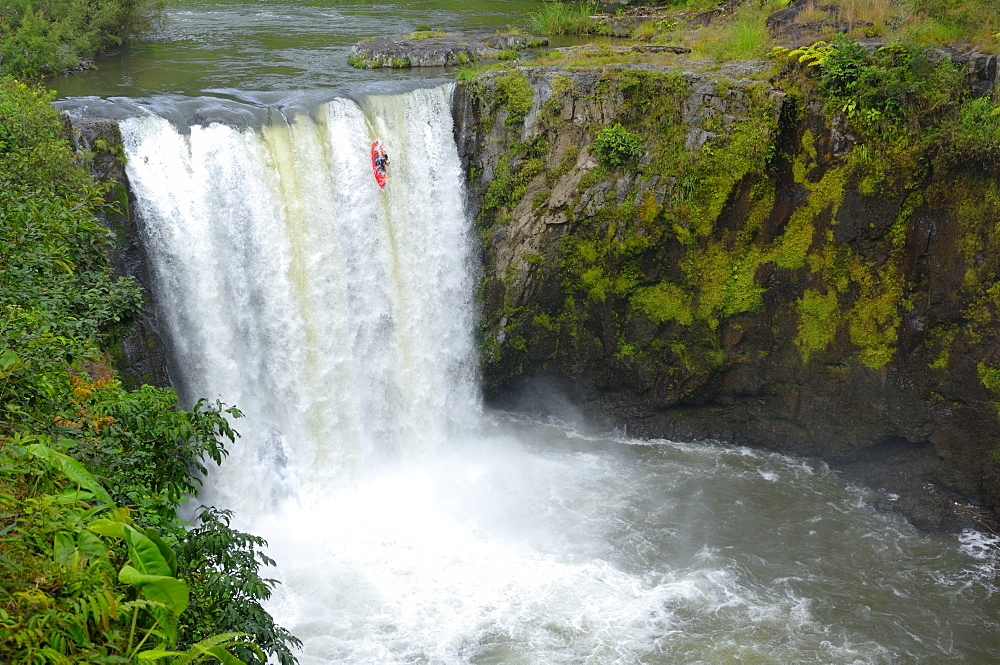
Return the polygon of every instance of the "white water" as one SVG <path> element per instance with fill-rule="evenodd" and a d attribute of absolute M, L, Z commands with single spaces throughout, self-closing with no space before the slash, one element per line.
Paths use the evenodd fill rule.
<path fill-rule="evenodd" d="M 305 663 L 662 663 L 987 663 L 1000 646 L 995 557 L 971 535 L 959 543 L 922 536 L 897 520 L 869 510 L 863 491 L 849 487 L 822 465 L 725 446 L 588 437 L 569 427 L 480 414 L 473 342 L 474 239 L 463 210 L 464 192 L 450 117 L 450 86 L 399 95 L 335 100 L 309 115 L 283 116 L 275 109 L 264 128 L 240 130 L 216 124 L 181 131 L 152 114 L 123 122 L 131 181 L 139 199 L 163 322 L 175 362 L 173 373 L 185 398 L 219 397 L 247 413 L 229 460 L 210 477 L 206 499 L 237 511 L 238 526 L 268 538 L 282 584 L 269 608 L 303 642 Z M 391 155 L 391 183 L 384 192 L 374 186 L 368 149 L 380 137 Z"/>
<path fill-rule="evenodd" d="M 191 127 L 187 136 L 156 115 L 128 120 L 122 126 L 129 154 L 129 177 L 139 199 L 164 322 L 185 396 L 221 397 L 248 414 L 239 427 L 246 434 L 212 484 L 212 499 L 245 514 L 259 514 L 285 497 L 321 495 L 381 460 L 424 454 L 456 426 L 468 426 L 478 411 L 472 344 L 471 242 L 464 216 L 461 170 L 451 134 L 450 88 L 445 87 L 366 99 L 363 105 L 336 98 L 311 116 L 286 118 L 273 111 L 271 124 L 256 132 L 218 124 Z M 380 136 L 392 157 L 390 186 L 380 191 L 372 176 L 369 147 Z"/>

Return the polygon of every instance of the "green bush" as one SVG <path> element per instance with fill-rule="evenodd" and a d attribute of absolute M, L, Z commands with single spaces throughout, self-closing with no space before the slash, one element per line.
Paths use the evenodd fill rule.
<path fill-rule="evenodd" d="M 963 104 L 952 135 L 950 154 L 966 159 L 979 159 L 986 163 L 996 163 L 1000 158 L 1000 106 L 986 97 L 970 100 Z"/>
<path fill-rule="evenodd" d="M 0 469 L 0 663 L 123 663 L 151 650 L 170 659 L 187 657 L 175 649 L 195 649 L 224 662 L 264 663 L 270 653 L 284 665 L 294 662 L 288 649 L 298 641 L 275 625 L 260 605 L 275 582 L 259 578 L 259 569 L 270 561 L 256 550 L 263 542 L 228 528 L 228 521 L 209 515 L 208 526 L 188 532 L 175 511 L 185 495 L 197 495 L 200 475 L 226 454 L 224 442 L 237 436 L 227 420 L 241 415 L 234 409 L 200 403 L 191 411 L 180 410 L 173 391 L 146 386 L 130 393 L 116 380 L 101 354 L 117 342 L 140 305 L 140 292 L 132 281 L 110 275 L 105 248 L 111 237 L 95 218 L 104 204 L 104 188 L 94 183 L 67 141 L 61 119 L 49 103 L 52 95 L 0 76 Z M 229 583 L 242 589 L 221 599 L 218 589 Z"/>
<path fill-rule="evenodd" d="M 633 163 L 644 154 L 644 141 L 640 135 L 629 131 L 619 123 L 605 127 L 597 132 L 592 147 L 594 154 L 602 165 L 610 167 L 621 167 Z"/>
<path fill-rule="evenodd" d="M 885 46 L 870 55 L 855 40 L 839 35 L 819 65 L 821 72 L 821 88 L 830 111 L 840 113 L 849 119 L 853 127 L 871 141 L 883 142 L 901 134 L 911 135 L 911 146 L 933 147 L 938 143 L 936 128 L 953 116 L 967 93 L 965 78 L 959 66 L 948 59 L 938 59 L 927 47 L 901 44 Z"/>

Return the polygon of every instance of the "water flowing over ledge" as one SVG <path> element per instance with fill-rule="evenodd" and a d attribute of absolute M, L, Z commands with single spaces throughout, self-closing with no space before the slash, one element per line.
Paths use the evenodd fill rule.
<path fill-rule="evenodd" d="M 870 493 L 846 484 L 823 464 L 728 446 L 592 436 L 577 427 L 480 414 L 473 339 L 475 254 L 452 123 L 452 86 L 332 101 L 312 107 L 258 107 L 253 122 L 212 123 L 166 107 L 124 119 L 121 127 L 176 385 L 186 399 L 222 397 L 248 413 L 230 458 L 211 476 L 204 500 L 236 510 L 239 526 L 268 538 L 282 583 L 269 609 L 306 645 L 301 663 L 652 663 L 744 661 L 814 663 L 977 662 L 998 649 L 995 554 L 969 535 L 957 544 L 930 537 L 869 508 Z M 382 140 L 391 155 L 391 182 L 384 192 L 373 183 L 368 150 L 374 137 Z"/>
<path fill-rule="evenodd" d="M 365 97 L 360 103 L 339 97 L 308 114 L 271 114 L 273 121 L 258 130 L 215 124 L 179 129 L 161 117 L 149 115 L 123 120 L 121 127 L 129 159 L 128 176 L 137 197 L 159 305 L 174 364 L 172 375 L 183 397 L 210 396 L 239 405 L 249 416 L 239 426 L 244 438 L 212 485 L 215 501 L 256 513 L 293 492 L 317 491 L 342 474 L 352 475 L 375 460 L 429 448 L 453 427 L 467 425 L 479 408 L 472 340 L 472 247 L 463 207 L 462 176 L 451 132 L 451 85 L 398 95 Z M 380 191 L 372 176 L 368 147 L 380 136 L 392 157 L 390 186 Z"/>

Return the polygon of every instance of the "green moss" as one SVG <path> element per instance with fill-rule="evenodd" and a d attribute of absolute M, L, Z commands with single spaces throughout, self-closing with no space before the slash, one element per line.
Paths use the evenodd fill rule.
<path fill-rule="evenodd" d="M 558 328 L 557 324 L 552 317 L 546 314 L 540 314 L 532 317 L 532 323 L 545 329 L 550 331 L 554 331 Z"/>
<path fill-rule="evenodd" d="M 695 319 L 692 310 L 692 296 L 683 287 L 667 282 L 663 282 L 656 285 L 639 289 L 632 297 L 630 302 L 633 308 L 645 314 L 653 323 L 663 323 L 669 321 L 675 321 L 683 326 L 691 325 Z"/>
<path fill-rule="evenodd" d="M 797 307 L 799 319 L 796 335 L 794 342 L 804 362 L 808 362 L 813 355 L 826 349 L 834 340 L 840 319 L 840 308 L 836 292 L 831 290 L 823 293 L 815 289 L 807 289 L 798 303 Z"/>
<path fill-rule="evenodd" d="M 546 182 L 549 187 L 553 186 L 557 181 L 569 172 L 572 167 L 576 164 L 579 154 L 579 149 L 576 145 L 568 147 L 565 155 L 556 168 L 551 170 L 546 173 Z"/>
<path fill-rule="evenodd" d="M 417 40 L 421 40 L 435 38 L 441 38 L 446 36 L 446 32 L 439 30 L 433 30 L 428 26 L 418 26 L 418 28 L 412 33 L 403 37 L 403 39 Z"/>
<path fill-rule="evenodd" d="M 804 204 L 791 215 L 785 231 L 775 242 L 771 252 L 771 257 L 779 267 L 795 269 L 805 265 L 808 252 L 814 241 L 816 229 L 814 221 L 823 212 L 834 218 L 844 195 L 847 173 L 845 167 L 835 167 L 827 171 L 818 183 L 801 182 L 811 192 Z"/>
<path fill-rule="evenodd" d="M 510 153 L 502 155 L 499 160 L 493 178 L 484 195 L 481 214 L 485 215 L 491 212 L 510 208 L 514 206 L 523 198 L 529 182 L 536 176 L 544 170 L 544 161 L 539 157 L 531 157 L 517 163 L 513 160 L 533 153 L 532 150 L 524 145 L 520 145 L 513 151 L 513 159 Z"/>
<path fill-rule="evenodd" d="M 536 210 L 544 205 L 547 201 L 552 191 L 548 189 L 542 189 L 536 193 L 532 201 L 532 210 Z"/>
<path fill-rule="evenodd" d="M 1000 398 L 1000 367 L 982 360 L 977 366 L 977 370 L 980 380 L 985 387 Z M 1000 462 L 1000 444 L 993 449 L 990 457 L 995 462 Z M 1000 401 L 995 401 L 994 406 L 997 412 L 998 418 L 1000 418 Z"/>
<path fill-rule="evenodd" d="M 689 263 L 694 262 L 688 268 L 689 277 L 698 295 L 696 312 L 698 319 L 707 323 L 714 329 L 721 319 L 740 313 L 756 311 L 762 304 L 763 288 L 755 283 L 755 273 L 763 259 L 763 254 L 755 247 L 731 250 L 719 243 L 711 243 L 707 247 L 689 255 Z"/>
<path fill-rule="evenodd" d="M 988 389 L 993 392 L 1000 394 L 1000 367 L 983 361 L 977 364 L 978 375 L 983 385 Z"/>
<path fill-rule="evenodd" d="M 903 281 L 894 265 L 884 265 L 877 270 L 872 266 L 859 263 L 854 275 L 854 282 L 860 286 L 860 293 L 854 305 L 846 314 L 851 341 L 859 348 L 857 356 L 861 363 L 872 368 L 880 368 L 891 360 L 895 351 L 901 317 L 899 311 L 902 300 Z"/>
<path fill-rule="evenodd" d="M 946 369 L 950 360 L 950 355 L 956 339 L 957 331 L 954 326 L 941 326 L 931 330 L 929 334 L 929 350 L 937 349 L 937 357 L 928 365 L 934 369 Z"/>
<path fill-rule="evenodd" d="M 508 115 L 506 121 L 509 125 L 522 122 L 530 109 L 533 95 L 533 89 L 524 72 L 517 68 L 513 68 L 495 77 L 496 102 L 507 109 Z"/>

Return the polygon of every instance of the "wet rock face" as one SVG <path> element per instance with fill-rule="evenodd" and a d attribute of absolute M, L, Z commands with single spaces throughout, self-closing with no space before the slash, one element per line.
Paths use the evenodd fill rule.
<path fill-rule="evenodd" d="M 166 387 L 170 386 L 164 345 L 158 331 L 157 316 L 149 289 L 150 281 L 148 263 L 136 223 L 130 211 L 134 209 L 134 197 L 128 186 L 121 133 L 116 121 L 101 119 L 71 119 L 64 115 L 68 132 L 75 147 L 85 157 L 87 165 L 97 180 L 109 187 L 104 200 L 114 205 L 104 213 L 99 221 L 113 234 L 107 248 L 111 270 L 117 276 L 134 278 L 143 290 L 144 304 L 128 335 L 119 344 L 111 359 L 126 387 L 131 389 L 144 384 Z"/>
<path fill-rule="evenodd" d="M 979 380 L 984 368 L 1000 363 L 1000 336 L 985 331 L 966 335 L 969 313 L 1000 273 L 1000 249 L 986 232 L 972 231 L 969 209 L 990 180 L 973 165 L 939 169 L 872 193 L 845 175 L 844 163 L 856 140 L 814 100 L 791 97 L 752 76 L 758 69 L 750 64 L 729 67 L 730 75 L 635 68 L 563 71 L 546 67 L 488 73 L 456 94 L 457 139 L 466 162 L 484 255 L 482 341 L 487 398 L 502 404 L 513 403 L 542 380 L 544 393 L 558 386 L 596 422 L 644 437 L 709 438 L 823 458 L 883 493 L 882 506 L 903 512 L 920 527 L 952 529 L 985 524 L 1000 506 L 997 397 Z M 623 166 L 608 167 L 594 138 L 617 123 L 644 139 L 644 154 Z M 990 202 L 971 215 L 988 220 L 1000 214 Z M 985 277 L 986 286 L 970 285 L 970 270 Z"/>

